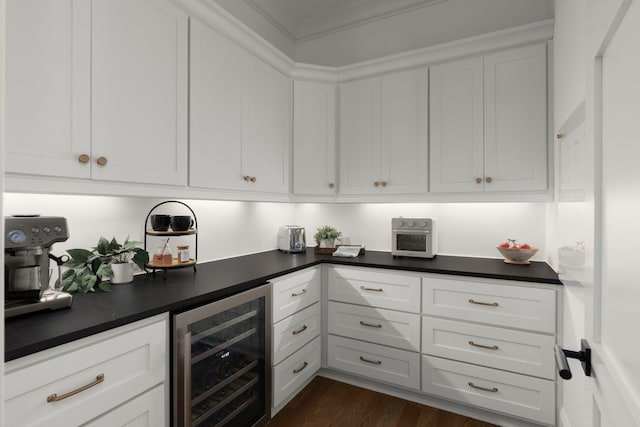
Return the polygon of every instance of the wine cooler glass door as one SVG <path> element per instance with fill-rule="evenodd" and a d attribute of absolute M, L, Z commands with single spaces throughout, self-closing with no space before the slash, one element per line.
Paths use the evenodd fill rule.
<path fill-rule="evenodd" d="M 194 426 L 249 426 L 265 423 L 269 419 L 270 397 L 270 373 L 267 369 L 270 365 L 268 348 L 270 340 L 268 315 L 270 292 L 269 285 L 261 287 L 175 316 L 176 334 L 178 338 L 177 350 L 179 362 L 176 388 L 178 394 L 177 425 Z"/>

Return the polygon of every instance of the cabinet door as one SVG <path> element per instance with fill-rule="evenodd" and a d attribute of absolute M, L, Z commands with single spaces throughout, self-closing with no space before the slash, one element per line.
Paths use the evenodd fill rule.
<path fill-rule="evenodd" d="M 247 184 L 242 178 L 242 84 L 245 54 L 238 46 L 214 30 L 197 20 L 192 18 L 190 28 L 190 154 L 189 185 L 199 187 L 233 189 L 242 189 Z"/>
<path fill-rule="evenodd" d="M 187 89 L 188 15 L 176 6 L 163 0 L 92 0 L 92 150 L 94 159 L 107 158 L 106 166 L 93 165 L 92 177 L 97 179 L 180 185 L 187 185 Z"/>
<path fill-rule="evenodd" d="M 295 194 L 326 195 L 332 195 L 336 193 L 336 108 L 335 85 L 331 84 L 295 81 L 294 86 L 294 138 L 293 186 Z"/>
<path fill-rule="evenodd" d="M 242 158 L 242 175 L 252 177 L 247 183 L 246 189 L 265 192 L 284 193 L 289 193 L 289 169 L 291 97 L 291 83 L 289 78 L 256 58 L 251 58 L 247 68 L 247 78 L 244 86 L 243 135 Z"/>
<path fill-rule="evenodd" d="M 381 193 L 421 193 L 427 191 L 427 104 L 426 69 L 418 69 L 388 75 L 381 78 L 381 128 L 380 149 L 381 172 L 379 178 L 381 182 Z"/>
<path fill-rule="evenodd" d="M 472 58 L 430 67 L 430 191 L 435 193 L 456 192 L 472 192 L 483 191 L 484 176 L 483 169 L 483 58 Z"/>
<path fill-rule="evenodd" d="M 547 190 L 547 122 L 546 45 L 540 44 L 521 48 L 513 49 L 486 56 L 484 61 L 485 91 L 485 191 Z"/>
<path fill-rule="evenodd" d="M 6 4 L 6 153 L 5 167 L 7 172 L 86 178 L 90 177 L 90 165 L 78 162 L 79 155 L 90 154 L 90 6 L 87 2 L 68 0 L 9 0 Z"/>
<path fill-rule="evenodd" d="M 340 86 L 340 194 L 373 194 L 378 192 L 380 186 L 374 186 L 375 181 L 380 183 L 380 78 L 371 78 L 345 83 Z"/>

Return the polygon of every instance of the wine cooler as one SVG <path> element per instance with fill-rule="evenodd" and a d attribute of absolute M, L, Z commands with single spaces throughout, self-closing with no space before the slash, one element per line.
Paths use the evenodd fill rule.
<path fill-rule="evenodd" d="M 270 420 L 271 383 L 270 358 L 271 284 L 265 285 L 173 316 L 174 333 L 173 364 L 173 418 L 175 426 L 186 427 L 231 426 L 236 427 L 264 425 Z"/>

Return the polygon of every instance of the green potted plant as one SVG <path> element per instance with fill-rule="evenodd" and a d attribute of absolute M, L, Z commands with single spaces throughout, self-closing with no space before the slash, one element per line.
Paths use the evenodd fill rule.
<path fill-rule="evenodd" d="M 327 225 L 323 225 L 325 226 L 318 227 L 316 232 L 314 235 L 314 239 L 320 248 L 331 248 L 335 247 L 335 239 L 339 238 L 343 234 L 333 227 Z"/>
<path fill-rule="evenodd" d="M 103 291 L 110 292 L 112 283 L 126 283 L 133 280 L 133 267 L 134 263 L 142 269 L 149 261 L 149 255 L 146 250 L 136 247 L 142 242 L 136 241 L 131 241 L 127 238 L 123 244 L 118 243 L 115 237 L 110 241 L 101 236 L 97 246 L 90 249 L 71 249 L 67 252 L 71 258 L 63 264 L 67 269 L 62 276 L 62 290 L 69 292 L 93 292 L 96 286 Z"/>

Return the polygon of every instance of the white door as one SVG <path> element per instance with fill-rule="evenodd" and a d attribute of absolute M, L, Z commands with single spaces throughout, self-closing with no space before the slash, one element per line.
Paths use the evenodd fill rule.
<path fill-rule="evenodd" d="M 479 57 L 457 61 L 430 67 L 430 104 L 429 108 L 430 114 L 430 191 L 435 193 L 450 192 L 474 192 L 483 191 L 484 174 L 483 169 L 483 59 Z"/>
<path fill-rule="evenodd" d="M 6 171 L 10 172 L 82 178 L 90 178 L 91 165 L 78 161 L 81 155 L 90 155 L 90 47 L 90 4 L 82 1 L 66 0 L 9 0 L 6 5 L 6 60 Z"/>
<path fill-rule="evenodd" d="M 547 87 L 546 44 L 541 44 L 511 49 L 484 56 L 484 191 L 508 191 L 547 190 Z"/>
<path fill-rule="evenodd" d="M 588 44 L 587 99 L 587 134 L 593 138 L 596 149 L 596 172 L 601 174 L 601 180 L 596 180 L 596 242 L 601 242 L 596 248 L 595 286 L 586 301 L 586 334 L 592 345 L 593 353 L 594 375 L 589 381 L 593 397 L 593 426 L 640 426 L 640 342 L 637 331 L 640 320 L 640 290 L 634 254 L 637 249 L 635 241 L 640 232 L 640 169 L 637 164 L 640 157 L 640 132 L 638 127 L 640 115 L 640 50 L 640 0 L 598 1 L 591 2 L 588 11 L 588 33 L 594 42 Z"/>
<path fill-rule="evenodd" d="M 293 186 L 295 194 L 312 195 L 334 195 L 337 189 L 336 162 L 336 89 L 335 84 L 297 81 L 294 84 L 294 127 L 293 151 L 294 155 L 293 170 Z"/>
<path fill-rule="evenodd" d="M 187 124 L 188 14 L 175 5 L 164 0 L 92 0 L 92 149 L 93 155 L 92 178 L 110 180 L 177 185 L 187 185 Z M 104 166 L 95 163 L 101 157 L 107 162 Z"/>
<path fill-rule="evenodd" d="M 341 84 L 340 89 L 340 194 L 374 194 L 378 192 L 380 183 L 380 79 L 376 77 Z"/>
<path fill-rule="evenodd" d="M 230 40 L 200 21 L 192 19 L 190 25 L 190 98 L 189 185 L 198 187 L 228 189 L 243 189 L 247 184 L 242 178 L 242 101 L 243 71 L 246 54 Z"/>
<path fill-rule="evenodd" d="M 390 74 L 382 77 L 380 97 L 381 107 L 380 140 L 380 169 L 381 193 L 426 193 L 427 189 L 427 77 L 427 69 L 417 69 Z"/>

